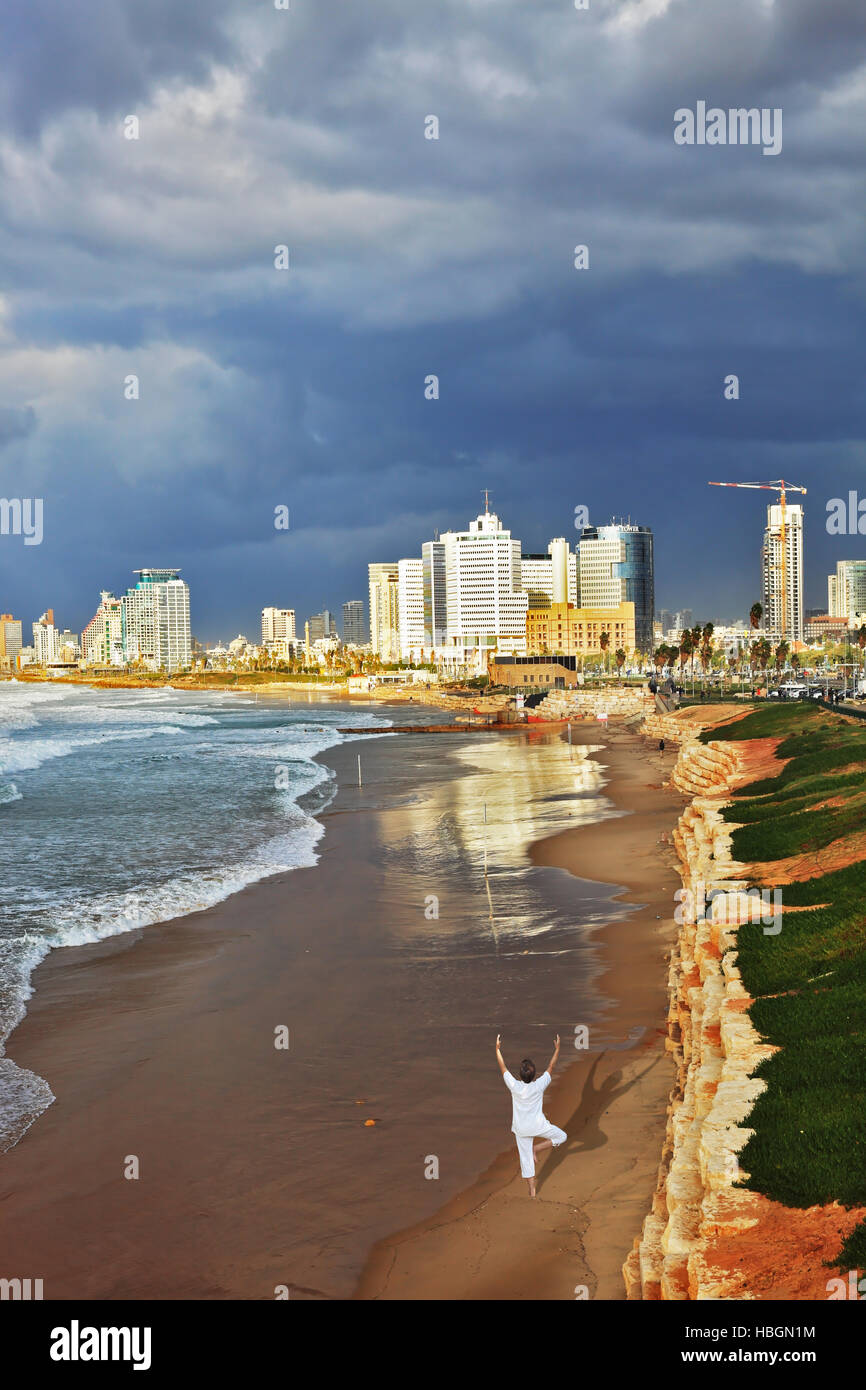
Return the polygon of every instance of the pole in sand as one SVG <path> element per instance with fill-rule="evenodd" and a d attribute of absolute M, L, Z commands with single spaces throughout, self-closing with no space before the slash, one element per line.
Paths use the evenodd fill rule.
<path fill-rule="evenodd" d="M 486 803 L 484 803 L 483 808 L 484 838 L 484 869 L 485 877 L 487 874 L 487 839 L 486 834 L 487 818 Z"/>
<path fill-rule="evenodd" d="M 361 762 L 360 754 L 357 759 L 358 765 L 358 784 L 360 788 L 362 785 Z"/>

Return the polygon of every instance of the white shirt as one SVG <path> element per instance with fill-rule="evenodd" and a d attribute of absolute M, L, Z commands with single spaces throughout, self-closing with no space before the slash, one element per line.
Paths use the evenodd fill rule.
<path fill-rule="evenodd" d="M 544 1092 L 551 1082 L 551 1074 L 546 1071 L 539 1077 L 528 1083 L 516 1079 L 506 1070 L 502 1078 L 512 1094 L 513 1115 L 512 1132 L 520 1137 L 530 1137 L 538 1135 L 547 1125 L 542 1109 L 542 1098 Z"/>

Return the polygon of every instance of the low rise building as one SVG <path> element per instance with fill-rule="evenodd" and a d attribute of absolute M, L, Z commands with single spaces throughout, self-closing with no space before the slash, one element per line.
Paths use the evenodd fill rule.
<path fill-rule="evenodd" d="M 629 655 L 635 648 L 635 605 L 628 600 L 615 608 L 578 608 L 568 603 L 552 603 L 549 607 L 529 609 L 527 613 L 527 652 L 536 655 L 559 653 L 571 656 L 583 656 L 601 652 L 601 634 L 608 634 L 610 654 L 620 647 Z"/>
<path fill-rule="evenodd" d="M 549 656 L 514 655 L 510 656 L 498 656 L 488 664 L 488 673 L 491 684 L 517 690 L 546 689 L 565 689 L 578 685 L 578 673 L 580 658 L 574 655 Z"/>

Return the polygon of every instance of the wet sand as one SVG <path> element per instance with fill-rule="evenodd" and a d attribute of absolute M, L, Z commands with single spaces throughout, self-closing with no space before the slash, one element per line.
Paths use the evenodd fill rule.
<path fill-rule="evenodd" d="M 340 779 L 316 867 L 269 879 L 200 914 L 88 947 L 56 950 L 37 970 L 27 1016 L 8 1042 L 8 1055 L 46 1078 L 58 1099 L 0 1162 L 2 1276 L 43 1278 L 46 1298 L 272 1298 L 281 1284 L 296 1298 L 347 1298 L 359 1285 L 362 1297 L 569 1297 L 582 1279 L 597 1296 L 619 1296 L 614 1277 L 648 1202 L 660 1151 L 670 1073 L 657 1041 L 664 1009 L 664 948 L 673 931 L 647 913 L 624 914 L 609 889 L 571 877 L 589 870 L 579 839 L 592 846 L 592 874 L 672 905 L 672 871 L 660 869 L 653 835 L 673 824 L 679 799 L 642 787 L 647 755 L 620 752 L 639 745 L 632 735 L 586 729 L 575 737 L 609 742 L 614 779 L 604 794 L 641 803 L 635 815 L 554 834 L 597 813 L 598 773 L 551 736 L 484 740 L 483 749 L 447 735 L 352 742 L 324 756 Z M 549 1094 L 552 1119 L 568 1118 L 569 1151 L 547 1160 L 533 1217 L 514 1177 L 508 1098 L 494 1065 L 493 1040 L 501 1030 L 508 1060 L 545 1049 L 584 1022 L 598 1046 L 625 1043 L 632 1026 L 650 1030 L 631 1050 L 568 1067 Z M 504 1253 L 471 1272 L 477 1219 L 458 1215 L 479 1190 L 477 1175 L 506 1144 L 508 1149 L 479 1182 L 515 1212 L 486 1213 L 487 1235 Z M 443 1204 L 456 1204 L 437 1260 L 407 1258 L 422 1247 L 405 1230 L 439 1231 Z M 551 1198 L 561 1187 L 572 1214 L 556 1223 Z M 364 755 L 364 788 L 353 785 L 358 747 Z M 274 1047 L 276 1028 L 289 1029 L 290 1050 Z M 140 1176 L 126 1178 L 134 1155 Z"/>
<path fill-rule="evenodd" d="M 560 1062 L 545 1100 L 545 1114 L 569 1135 L 566 1143 L 539 1159 L 538 1199 L 530 1201 L 512 1143 L 475 1183 L 427 1220 L 386 1239 L 373 1250 L 357 1290 L 358 1298 L 493 1300 L 625 1299 L 621 1268 L 651 1202 L 664 1141 L 666 1108 L 675 1073 L 666 1052 L 667 958 L 675 937 L 673 892 L 681 885 L 669 834 L 686 799 L 661 785 L 676 755 L 662 754 L 622 725 L 612 724 L 604 736 L 606 747 L 597 757 L 610 777 L 604 792 L 627 817 L 568 830 L 534 844 L 531 852 L 534 863 L 626 887 L 616 900 L 641 907 L 598 933 L 607 968 L 596 982 L 613 1003 L 606 1025 L 619 1036 L 613 1047 L 599 1046 L 598 1030 L 589 1028 L 589 1048 L 571 1054 L 581 1060 L 568 1065 L 575 1039 L 564 1037 Z M 513 1072 L 524 1052 L 519 1040 L 503 1037 L 503 1055 Z M 591 736 L 583 725 L 579 737 Z"/>

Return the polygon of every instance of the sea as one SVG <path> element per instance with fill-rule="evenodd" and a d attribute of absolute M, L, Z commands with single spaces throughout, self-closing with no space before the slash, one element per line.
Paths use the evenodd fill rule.
<path fill-rule="evenodd" d="M 0 1152 L 12 1146 L 54 1099 L 47 1082 L 3 1055 L 6 1041 L 25 1013 L 34 969 L 53 947 L 88 944 L 207 908 L 264 877 L 315 864 L 323 827 L 318 817 L 336 793 L 335 774 L 314 756 L 353 737 L 337 727 L 387 727 L 391 721 L 377 709 L 223 692 L 105 689 L 9 681 L 0 683 Z"/>

